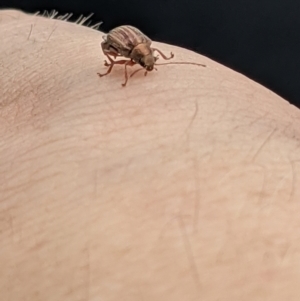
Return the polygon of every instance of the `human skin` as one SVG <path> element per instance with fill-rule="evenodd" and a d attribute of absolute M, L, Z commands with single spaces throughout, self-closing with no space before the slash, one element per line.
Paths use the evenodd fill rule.
<path fill-rule="evenodd" d="M 300 191 L 299 187 L 300 173 L 300 114 L 298 109 L 265 88 L 243 76 L 209 59 L 184 49 L 154 42 L 167 55 L 171 50 L 175 55 L 174 61 L 187 61 L 207 64 L 206 68 L 188 65 L 159 66 L 144 78 L 142 71 L 129 80 L 127 87 L 121 87 L 124 77 L 123 66 L 116 66 L 110 75 L 99 79 L 96 72 L 105 72 L 100 45 L 102 33 L 82 26 L 62 21 L 27 15 L 16 11 L 0 11 L 0 210 L 0 278 L 1 300 L 46 301 L 136 301 L 207 301 L 226 300 L 235 301 L 300 300 Z"/>

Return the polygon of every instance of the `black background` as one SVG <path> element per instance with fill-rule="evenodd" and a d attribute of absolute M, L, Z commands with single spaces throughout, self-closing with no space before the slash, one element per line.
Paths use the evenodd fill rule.
<path fill-rule="evenodd" d="M 73 21 L 82 14 L 87 15 L 93 11 L 92 24 L 101 21 L 105 22 L 99 28 L 105 32 L 116 26 L 129 24 L 137 27 L 150 37 L 151 39 L 177 45 L 193 50 L 211 58 L 237 71 L 242 73 L 272 90 L 300 108 L 300 0 L 294 0 L 155 0 L 99 0 L 95 1 L 79 0 L 0 0 L 0 8 L 14 8 L 21 9 L 27 12 L 32 12 L 55 9 L 61 14 L 73 12 Z"/>

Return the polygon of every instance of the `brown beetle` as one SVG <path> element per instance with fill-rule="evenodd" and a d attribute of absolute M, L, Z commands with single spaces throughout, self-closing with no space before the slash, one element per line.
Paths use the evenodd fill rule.
<path fill-rule="evenodd" d="M 103 74 L 97 73 L 100 77 L 107 75 L 111 72 L 114 65 L 116 64 L 120 64 L 125 66 L 125 81 L 121 86 L 126 86 L 128 79 L 127 66 L 132 66 L 136 64 L 139 64 L 146 70 L 145 75 L 147 74 L 147 71 L 152 71 L 157 60 L 159 58 L 153 55 L 155 51 L 161 55 L 163 59 L 168 60 L 174 57 L 172 51 L 169 58 L 158 49 L 151 47 L 151 39 L 149 38 L 136 28 L 128 25 L 123 25 L 125 26 L 120 26 L 111 30 L 107 35 L 103 37 L 104 40 L 101 44 L 102 49 L 109 61 L 109 64 L 105 59 L 104 64 L 105 66 L 109 67 L 106 73 Z M 122 56 L 131 60 L 122 60 L 114 61 L 111 56 L 115 58 L 119 56 Z M 197 65 L 205 66 L 206 65 L 196 64 Z"/>

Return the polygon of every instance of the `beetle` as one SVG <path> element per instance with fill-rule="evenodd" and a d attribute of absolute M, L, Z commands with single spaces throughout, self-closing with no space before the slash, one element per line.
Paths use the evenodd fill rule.
<path fill-rule="evenodd" d="M 119 64 L 125 66 L 125 81 L 121 86 L 126 86 L 128 79 L 127 67 L 137 64 L 141 65 L 146 70 L 145 75 L 146 75 L 148 71 L 152 71 L 157 60 L 158 56 L 153 55 L 156 51 L 165 60 L 171 60 L 175 55 L 171 52 L 169 58 L 158 49 L 151 47 L 152 40 L 144 34 L 138 29 L 129 25 L 122 25 L 111 30 L 108 34 L 104 36 L 101 45 L 102 50 L 109 62 L 104 61 L 104 66 L 109 67 L 106 73 L 96 73 L 101 77 L 107 75 L 111 72 L 114 65 Z M 120 60 L 116 61 L 111 58 L 123 57 L 130 59 L 128 60 Z M 206 66 L 201 64 L 195 64 L 199 65 Z"/>

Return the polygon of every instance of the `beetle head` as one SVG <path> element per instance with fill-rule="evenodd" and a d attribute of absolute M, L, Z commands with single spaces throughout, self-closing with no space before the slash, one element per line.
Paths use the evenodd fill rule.
<path fill-rule="evenodd" d="M 140 58 L 139 63 L 140 65 L 148 71 L 152 71 L 154 67 L 154 65 L 157 59 L 158 58 L 154 57 L 152 53 L 149 54 L 144 56 Z"/>
<path fill-rule="evenodd" d="M 153 54 L 153 52 L 149 44 L 144 43 L 140 43 L 142 44 L 139 44 L 132 50 L 131 57 L 135 62 L 139 64 L 145 69 L 148 71 L 152 71 L 154 68 L 155 63 L 157 59 Z"/>

